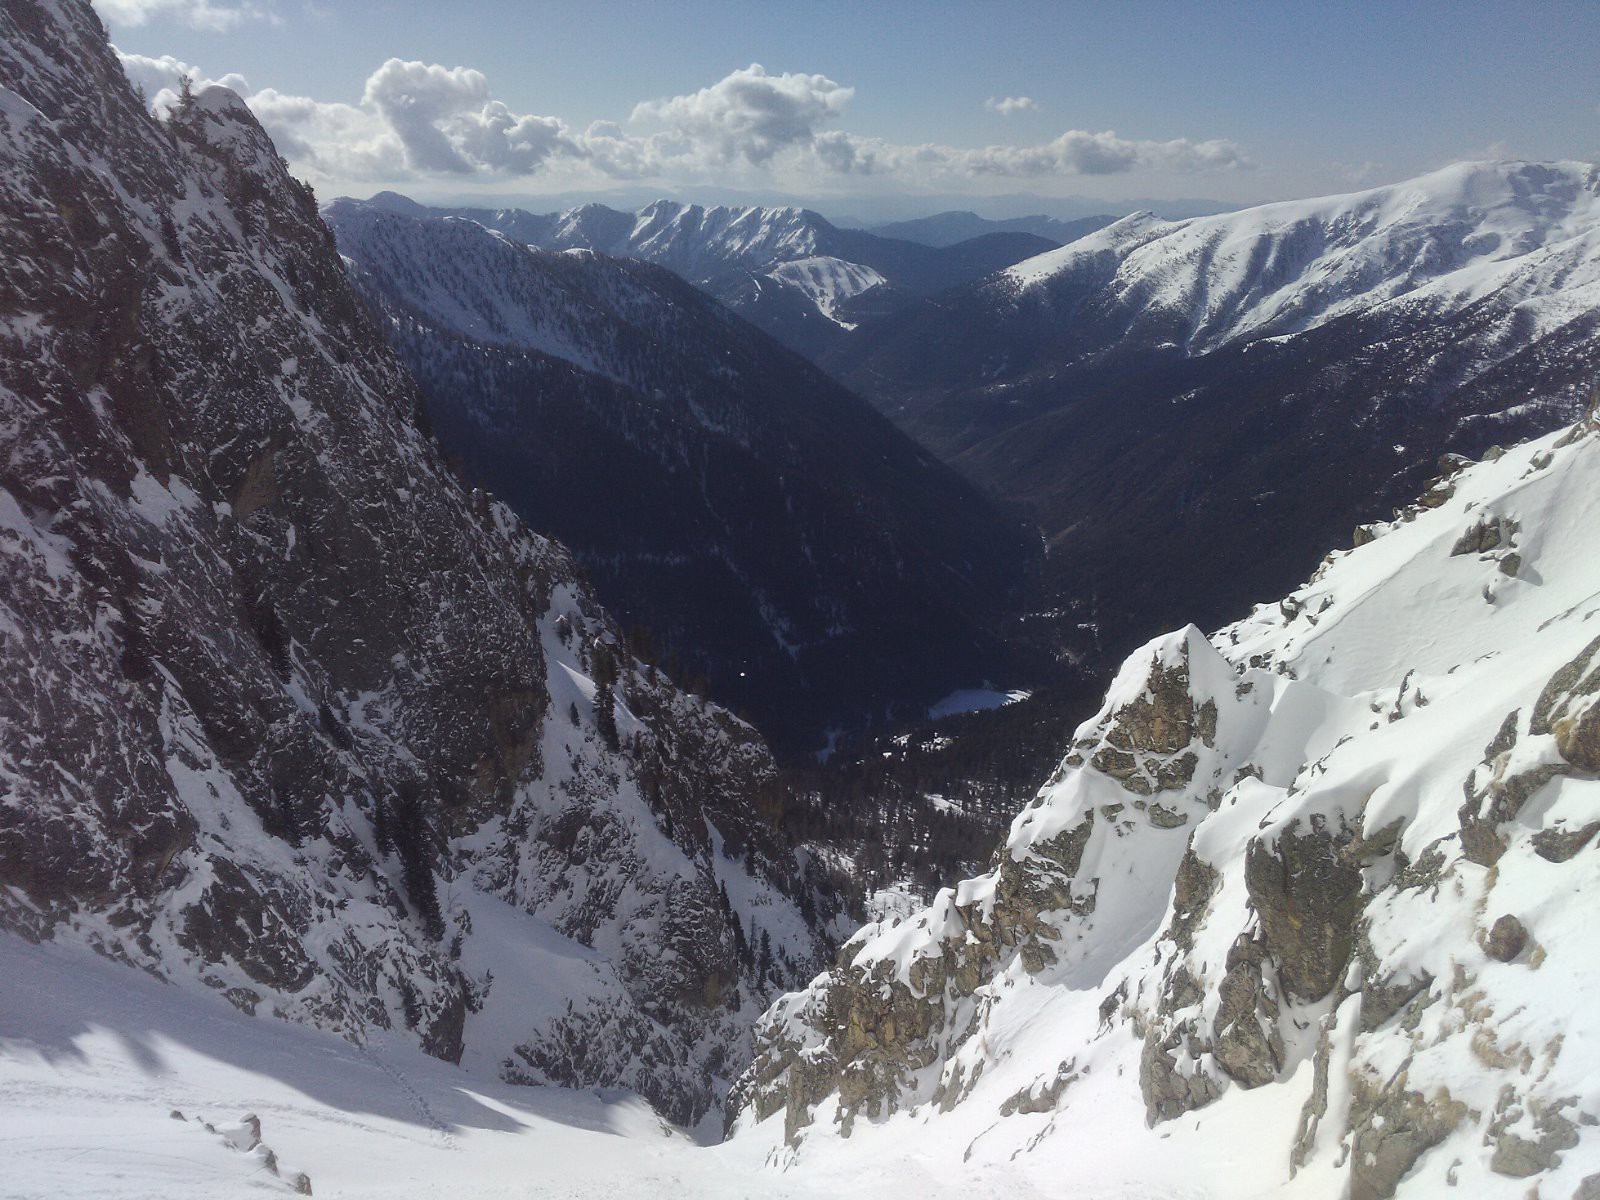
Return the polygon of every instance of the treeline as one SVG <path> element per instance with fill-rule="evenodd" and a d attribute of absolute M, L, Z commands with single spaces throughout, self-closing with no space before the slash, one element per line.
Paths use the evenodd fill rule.
<path fill-rule="evenodd" d="M 987 868 L 1012 819 L 1053 773 L 1067 749 L 1076 726 L 1096 710 L 1104 684 L 1085 674 L 1045 687 L 1024 701 L 993 710 L 871 731 L 838 747 L 825 765 L 788 770 L 788 780 L 796 799 L 783 822 L 792 840 L 833 847 L 852 859 L 862 896 L 891 883 L 911 883 L 925 894 Z"/>

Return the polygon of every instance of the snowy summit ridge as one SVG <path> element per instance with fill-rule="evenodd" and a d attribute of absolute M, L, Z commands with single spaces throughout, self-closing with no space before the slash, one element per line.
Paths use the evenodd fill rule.
<path fill-rule="evenodd" d="M 1297 334 L 1353 312 L 1399 308 L 1410 316 L 1458 312 L 1492 295 L 1524 315 L 1523 336 L 1536 335 L 1595 307 L 1600 297 L 1600 168 L 1584 163 L 1462 162 L 1411 181 L 1347 195 L 1272 204 L 1216 216 L 1169 222 L 1137 213 L 1063 247 L 1023 261 L 1000 273 L 996 286 L 1017 288 L 1018 303 L 1030 302 L 1033 291 L 1095 288 L 1095 304 L 1139 309 L 1128 334 L 1157 329 L 1195 355 L 1238 340 Z"/>
<path fill-rule="evenodd" d="M 1584 163 L 1468 162 L 1383 188 L 1170 222 L 1141 212 L 921 306 L 860 327 L 835 372 L 971 478 L 1037 514 L 1050 548 L 1042 586 L 1066 611 L 1089 600 L 1117 616 L 1111 633 L 1118 656 L 1133 648 L 1128 635 L 1191 620 L 1209 628 L 1258 596 L 1282 594 L 1363 514 L 1409 501 L 1445 453 L 1473 456 L 1565 426 L 1583 413 L 1600 356 L 1600 168 Z M 1072 617 L 1056 626 L 1058 640 L 1096 654 Z"/>

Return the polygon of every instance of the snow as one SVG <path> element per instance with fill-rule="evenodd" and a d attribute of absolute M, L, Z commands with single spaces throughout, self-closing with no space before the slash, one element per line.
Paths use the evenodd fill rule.
<path fill-rule="evenodd" d="M 23 126 L 42 119 L 42 115 L 36 107 L 24 97 L 9 88 L 0 87 L 0 117 L 13 126 Z"/>
<path fill-rule="evenodd" d="M 996 277 L 1027 302 L 1085 279 L 1136 310 L 1136 324 L 1181 329 L 1181 344 L 1196 354 L 1236 341 L 1301 333 L 1353 312 L 1393 309 L 1436 318 L 1463 311 L 1486 296 L 1497 295 L 1524 320 L 1518 338 L 1537 337 L 1593 311 L 1600 300 L 1600 171 L 1586 163 L 1481 162 L 1456 164 L 1408 182 L 1340 196 L 1278 203 L 1185 221 L 1163 222 L 1147 213 L 1134 214 L 1070 244 L 1016 264 Z"/>
<path fill-rule="evenodd" d="M 768 272 L 768 276 L 803 293 L 831 321 L 848 330 L 856 327 L 842 319 L 836 310 L 842 303 L 885 282 L 885 277 L 873 268 L 830 256 L 814 256 L 783 262 Z"/>
<path fill-rule="evenodd" d="M 1021 701 L 1032 695 L 1031 691 L 1021 689 L 999 690 L 986 687 L 955 690 L 930 707 L 927 712 L 928 719 L 938 720 L 955 715 L 990 710 Z"/>
<path fill-rule="evenodd" d="M 661 199 L 631 214 L 592 204 L 542 216 L 519 210 L 423 209 L 376 198 L 364 204 L 344 199 L 334 201 L 328 210 L 342 240 L 353 211 L 365 209 L 409 216 L 455 214 L 447 219 L 475 222 L 513 242 L 571 254 L 624 256 L 659 263 L 699 286 L 736 279 L 770 280 L 798 293 L 825 318 L 847 330 L 855 327 L 837 314 L 841 303 L 885 281 L 883 275 L 872 267 L 819 252 L 825 224 L 814 213 L 795 207 L 698 206 Z"/>
<path fill-rule="evenodd" d="M 900 1161 L 877 1163 L 846 1160 L 815 1171 L 791 1172 L 756 1139 L 707 1148 L 661 1123 L 644 1103 L 624 1092 L 509 1086 L 474 1061 L 458 1067 L 425 1056 L 395 1038 L 374 1035 L 361 1047 L 303 1026 L 247 1018 L 217 996 L 189 994 L 118 963 L 0 935 L 0 1141 L 6 1168 L 3 1194 L 23 1200 L 161 1197 L 165 1200 L 212 1200 L 293 1195 L 289 1179 L 303 1171 L 318 1198 L 450 1197 L 454 1200 L 690 1196 L 716 1200 L 816 1200 L 904 1193 L 940 1198 L 1049 1194 L 1033 1187 L 1009 1192 L 1007 1173 Z M 261 1141 L 278 1159 L 276 1176 L 248 1146 L 246 1116 L 259 1119 Z"/>
<path fill-rule="evenodd" d="M 892 882 L 876 890 L 865 898 L 864 906 L 869 922 L 875 923 L 886 922 L 892 925 L 918 913 L 924 906 L 923 895 L 912 880 Z"/>
<path fill-rule="evenodd" d="M 1002 275 L 1025 287 L 1043 281 L 1068 269 L 1080 261 L 1109 253 L 1121 256 L 1183 224 L 1163 221 L 1147 210 L 1128 215 L 1096 231 L 1063 246 L 1022 261 L 1005 270 Z"/>
<path fill-rule="evenodd" d="M 638 211 L 629 240 L 629 253 L 673 266 L 685 261 L 703 269 L 710 262 L 767 256 L 786 259 L 810 256 L 816 245 L 816 233 L 804 210 L 792 207 L 766 208 L 686 205 L 662 199 Z"/>
<path fill-rule="evenodd" d="M 342 253 L 357 264 L 357 272 L 382 276 L 399 305 L 438 327 L 478 342 L 550 355 L 622 382 L 632 382 L 615 364 L 618 356 L 611 346 L 591 344 L 586 310 L 592 303 L 547 268 L 539 253 L 461 217 L 425 222 L 342 200 L 335 209 Z M 627 296 L 628 281 L 618 272 L 608 285 Z"/>

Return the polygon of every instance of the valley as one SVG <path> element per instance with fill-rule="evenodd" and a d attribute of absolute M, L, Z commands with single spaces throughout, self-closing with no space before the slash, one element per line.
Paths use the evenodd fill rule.
<path fill-rule="evenodd" d="M 1600 970 L 1585 902 L 1600 883 L 1600 168 L 1579 159 L 1459 161 L 1376 186 L 1268 203 L 1189 200 L 1191 183 L 1259 169 L 1239 142 L 1068 131 L 1036 144 L 903 144 L 834 127 L 855 91 L 826 77 L 743 67 L 702 91 L 638 102 L 627 124 L 518 115 L 475 69 L 388 58 L 354 103 L 315 101 L 128 50 L 144 25 L 269 48 L 304 15 L 273 5 L 15 0 L 0 8 L 0 1140 L 7 1197 L 984 1197 L 1595 1200 L 1600 1194 Z M 691 203 L 703 176 L 758 198 L 807 169 L 876 212 L 885 188 L 933 198 L 955 171 L 973 204 L 858 229 L 799 203 Z M 564 172 L 593 181 L 596 201 L 545 213 L 504 203 L 514 182 Z M 968 107 L 1019 132 L 1046 119 L 1039 101 L 996 85 Z M 1095 193 L 1040 205 L 1002 189 L 1063 174 Z M 1158 190 L 1170 219 L 1117 206 L 1115 176 Z M 608 204 L 633 180 L 663 180 L 661 199 L 634 209 Z"/>

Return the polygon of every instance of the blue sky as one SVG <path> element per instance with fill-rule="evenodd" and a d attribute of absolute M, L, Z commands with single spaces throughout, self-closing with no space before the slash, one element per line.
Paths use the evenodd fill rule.
<path fill-rule="evenodd" d="M 1323 193 L 1401 179 L 1465 157 L 1600 158 L 1600 3 L 1340 4 L 998 3 L 407 3 L 395 0 L 96 0 L 131 68 L 153 97 L 177 63 L 242 89 L 294 163 L 325 194 L 395 187 L 426 198 L 683 189 L 849 198 L 990 196 L 1207 197 L 1236 204 Z"/>

